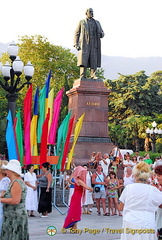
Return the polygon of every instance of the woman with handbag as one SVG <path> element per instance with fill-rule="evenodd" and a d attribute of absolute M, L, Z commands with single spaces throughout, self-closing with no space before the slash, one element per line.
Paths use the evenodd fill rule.
<path fill-rule="evenodd" d="M 103 214 L 103 216 L 108 216 L 108 213 L 106 213 L 106 195 L 105 186 L 107 185 L 106 181 L 106 177 L 102 171 L 102 166 L 99 164 L 96 169 L 96 171 L 97 172 L 93 173 L 92 178 L 92 184 L 96 185 L 94 187 L 94 197 L 96 201 L 96 203 L 98 214 L 99 215 L 101 214 L 100 209 L 100 201 L 102 202 Z"/>

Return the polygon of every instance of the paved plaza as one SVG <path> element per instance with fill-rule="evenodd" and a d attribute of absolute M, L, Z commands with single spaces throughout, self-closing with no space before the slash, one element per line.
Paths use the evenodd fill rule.
<path fill-rule="evenodd" d="M 39 214 L 37 212 L 35 218 L 29 218 L 29 230 L 30 240 L 46 240 L 51 239 L 58 240 L 85 239 L 92 240 L 90 239 L 106 240 L 110 239 L 111 240 L 119 240 L 120 238 L 120 234 L 118 233 L 113 233 L 114 229 L 116 232 L 121 230 L 122 222 L 122 217 L 116 216 L 102 216 L 104 215 L 98 216 L 97 214 L 95 206 L 91 215 L 84 214 L 82 215 L 82 219 L 78 224 L 78 232 L 76 233 L 70 232 L 70 230 L 66 230 L 66 234 L 62 232 L 62 227 L 66 214 L 62 215 L 56 208 L 53 208 L 53 212 L 46 218 L 41 218 Z M 60 210 L 64 213 L 67 211 L 67 208 L 61 206 Z M 53 231 L 48 230 L 49 235 L 47 233 L 47 228 L 50 226 Z M 57 233 L 54 235 L 54 226 L 57 230 Z"/>

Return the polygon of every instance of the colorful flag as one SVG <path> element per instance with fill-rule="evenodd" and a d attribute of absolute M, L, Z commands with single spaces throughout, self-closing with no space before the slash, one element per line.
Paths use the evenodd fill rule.
<path fill-rule="evenodd" d="M 16 126 L 17 118 L 15 115 L 13 127 L 14 129 L 14 133 L 16 145 L 16 150 L 18 157 L 19 162 L 20 160 L 20 158 L 18 149 L 18 145 L 16 135 Z"/>
<path fill-rule="evenodd" d="M 21 117 L 20 108 L 19 108 L 17 113 L 16 115 L 16 119 L 15 130 L 16 136 L 17 146 L 19 158 L 21 166 L 23 166 L 23 154 L 24 156 L 23 151 L 23 137 L 22 124 Z"/>
<path fill-rule="evenodd" d="M 48 128 L 48 124 L 50 116 L 50 109 L 48 109 L 48 114 L 47 112 L 46 118 L 43 124 L 42 131 L 41 141 L 40 152 L 40 165 L 42 165 L 42 163 L 46 162 L 47 150 L 47 144 Z"/>
<path fill-rule="evenodd" d="M 50 144 L 54 144 L 55 146 L 56 140 L 56 135 L 58 124 L 59 116 L 60 112 L 60 108 L 62 100 L 62 97 L 64 89 L 63 87 L 58 93 L 54 101 L 53 110 L 53 114 L 52 123 L 50 129 L 48 139 L 48 143 Z"/>
<path fill-rule="evenodd" d="M 45 117 L 48 111 L 48 98 L 50 85 L 50 81 L 52 73 L 52 70 L 50 70 L 47 78 L 45 83 L 46 89 L 45 104 Z"/>
<path fill-rule="evenodd" d="M 48 128 L 50 130 L 51 123 L 52 123 L 53 109 L 54 94 L 54 88 L 52 88 L 49 93 L 48 102 L 48 107 L 50 110 L 50 117 L 49 121 Z M 48 132 L 49 135 L 49 131 Z"/>
<path fill-rule="evenodd" d="M 33 156 L 37 156 L 38 154 L 37 139 L 37 128 L 38 112 L 38 99 L 39 91 L 37 87 L 36 92 L 34 98 L 34 108 L 33 115 L 31 123 L 30 132 L 31 150 L 31 155 Z"/>
<path fill-rule="evenodd" d="M 78 123 L 77 121 L 76 126 L 74 132 L 74 139 L 72 147 L 68 156 L 68 161 L 66 169 L 68 170 L 70 169 L 70 165 L 72 160 L 73 155 L 75 146 L 79 135 L 82 127 L 83 121 L 85 114 L 85 113 L 78 119 Z"/>
<path fill-rule="evenodd" d="M 24 99 L 24 137 L 25 153 L 25 163 L 26 165 L 31 164 L 31 154 L 30 137 L 30 129 L 31 115 L 32 99 L 32 83 L 29 88 L 28 89 L 28 90 Z"/>
<path fill-rule="evenodd" d="M 6 134 L 6 138 L 8 153 L 8 158 L 9 160 L 14 159 L 18 159 L 17 149 L 16 148 L 16 142 L 14 132 L 13 124 L 12 120 L 11 111 L 9 110 L 7 118 L 8 122 L 7 125 Z"/>
<path fill-rule="evenodd" d="M 39 102 L 39 118 L 38 122 L 37 135 L 37 140 L 39 144 L 41 142 L 42 128 L 44 122 L 45 116 L 45 104 L 46 90 L 46 86 L 45 86 L 41 89 L 40 93 Z"/>
<path fill-rule="evenodd" d="M 70 140 L 71 135 L 74 122 L 75 116 L 74 116 L 70 119 L 69 124 L 68 131 L 65 144 L 63 154 L 61 167 L 61 171 L 64 171 L 65 167 L 66 159 L 68 152 L 68 151 Z"/>
<path fill-rule="evenodd" d="M 57 149 L 57 154 L 59 157 L 58 163 L 57 165 L 57 169 L 60 169 L 61 167 L 62 158 L 64 150 L 64 147 L 66 140 L 68 129 L 69 122 L 71 114 L 71 112 L 70 112 L 66 115 L 65 119 L 62 122 L 59 128 L 58 133 Z"/>

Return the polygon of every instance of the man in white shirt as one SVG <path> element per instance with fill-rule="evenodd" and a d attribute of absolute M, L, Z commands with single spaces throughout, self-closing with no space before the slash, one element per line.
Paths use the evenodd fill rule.
<path fill-rule="evenodd" d="M 99 163 L 101 164 L 103 171 L 103 172 L 105 175 L 106 177 L 108 174 L 108 170 L 110 163 L 109 155 L 106 153 L 105 152 L 104 157 Z"/>

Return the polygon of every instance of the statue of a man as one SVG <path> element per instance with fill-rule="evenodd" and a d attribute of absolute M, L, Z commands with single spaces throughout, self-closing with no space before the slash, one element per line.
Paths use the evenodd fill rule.
<path fill-rule="evenodd" d="M 86 72 L 87 68 L 90 68 L 91 78 L 96 79 L 96 73 L 97 67 L 101 67 L 101 43 L 100 38 L 104 37 L 104 33 L 99 22 L 93 18 L 93 9 L 89 7 L 86 11 L 86 19 L 81 20 L 78 25 L 75 32 L 74 41 L 74 46 L 78 51 L 78 62 L 77 64 L 80 68 L 80 78 L 86 78 Z"/>

